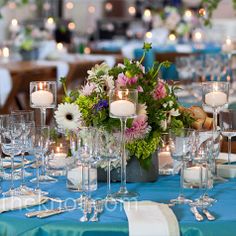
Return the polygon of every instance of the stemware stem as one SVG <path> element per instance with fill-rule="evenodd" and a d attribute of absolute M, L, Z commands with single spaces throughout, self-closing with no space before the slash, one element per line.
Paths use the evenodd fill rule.
<path fill-rule="evenodd" d="M 126 193 L 127 192 L 126 183 L 126 158 L 125 141 L 125 133 L 127 118 L 120 118 L 121 128 L 121 183 L 120 192 Z"/>
<path fill-rule="evenodd" d="M 40 121 L 42 126 L 46 125 L 46 108 L 40 108 Z"/>
<path fill-rule="evenodd" d="M 108 166 L 107 173 L 107 196 L 109 197 L 111 194 L 111 184 L 110 175 L 111 163 L 110 159 L 108 159 L 107 166 Z"/>
<path fill-rule="evenodd" d="M 39 191 L 40 190 L 39 181 L 40 176 L 39 167 L 39 156 L 36 156 L 36 191 Z"/>
<path fill-rule="evenodd" d="M 214 107 L 213 110 L 213 131 L 217 131 L 217 108 Z"/>
<path fill-rule="evenodd" d="M 13 177 L 14 173 L 14 155 L 12 155 L 10 156 L 11 162 L 11 185 L 10 190 L 13 190 L 14 188 L 14 183 L 13 179 L 14 175 Z"/>
<path fill-rule="evenodd" d="M 25 159 L 24 161 L 25 156 L 23 151 L 21 154 L 22 159 L 21 157 L 22 161 L 21 162 L 21 186 L 24 186 L 25 184 L 25 173 L 24 169 L 25 167 L 24 163 Z"/>
<path fill-rule="evenodd" d="M 228 164 L 231 164 L 231 136 L 229 136 L 228 139 Z"/>

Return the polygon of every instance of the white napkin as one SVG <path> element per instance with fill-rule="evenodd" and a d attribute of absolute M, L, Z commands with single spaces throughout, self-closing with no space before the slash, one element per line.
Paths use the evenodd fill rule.
<path fill-rule="evenodd" d="M 10 73 L 7 69 L 3 68 L 0 68 L 0 106 L 3 106 L 5 103 L 12 88 L 12 79 Z"/>
<path fill-rule="evenodd" d="M 48 199 L 47 197 L 39 196 L 11 196 L 13 197 L 9 197 L 0 199 L 0 213 L 12 210 L 21 209 L 32 206 L 39 205 L 45 203 Z"/>
<path fill-rule="evenodd" d="M 129 227 L 129 236 L 179 236 L 180 234 L 178 222 L 172 210 L 165 204 L 149 201 L 139 201 L 141 202 L 135 201 L 137 202 L 124 202 L 124 208 L 128 219 Z"/>

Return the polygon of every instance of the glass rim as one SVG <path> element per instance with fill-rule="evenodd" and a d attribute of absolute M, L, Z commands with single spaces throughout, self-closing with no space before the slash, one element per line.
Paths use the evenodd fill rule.
<path fill-rule="evenodd" d="M 57 84 L 57 81 L 31 81 L 30 84 L 34 84 L 43 83 L 48 83 L 49 85 L 49 83 L 53 84 Z"/>
<path fill-rule="evenodd" d="M 137 89 L 133 89 L 125 88 L 127 89 L 123 88 L 123 89 L 116 88 L 112 89 L 110 89 L 109 92 L 116 91 L 128 91 L 126 90 L 131 91 L 139 91 Z"/>
<path fill-rule="evenodd" d="M 204 84 L 214 84 L 212 83 L 219 84 L 229 84 L 229 81 L 205 81 L 201 82 L 202 86 Z"/>

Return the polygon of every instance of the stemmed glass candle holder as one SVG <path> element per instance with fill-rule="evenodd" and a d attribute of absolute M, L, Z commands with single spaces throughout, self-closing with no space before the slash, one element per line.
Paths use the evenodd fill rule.
<path fill-rule="evenodd" d="M 30 82 L 30 106 L 33 108 L 38 108 L 40 109 L 41 119 L 41 125 L 46 125 L 46 109 L 49 108 L 54 108 L 56 107 L 57 99 L 57 86 L 55 81 L 37 81 L 33 82 Z"/>
<path fill-rule="evenodd" d="M 110 117 L 114 118 L 118 118 L 120 119 L 121 127 L 121 184 L 120 188 L 118 192 L 114 194 L 114 197 L 119 198 L 128 198 L 137 197 L 138 195 L 137 193 L 128 191 L 126 185 L 126 160 L 125 139 L 125 132 L 127 119 L 136 117 L 136 107 L 138 99 L 138 91 L 136 90 L 122 89 L 115 89 L 110 91 L 109 98 L 109 105 Z"/>
<path fill-rule="evenodd" d="M 202 99 L 204 104 L 212 108 L 213 110 L 213 130 L 216 131 L 217 129 L 217 118 L 218 110 L 228 103 L 229 87 L 229 83 L 227 82 L 219 82 L 213 81 L 211 82 L 206 82 L 202 83 Z"/>

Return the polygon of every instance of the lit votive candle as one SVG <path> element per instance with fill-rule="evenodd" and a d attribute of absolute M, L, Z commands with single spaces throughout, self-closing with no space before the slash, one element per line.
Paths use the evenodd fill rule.
<path fill-rule="evenodd" d="M 36 91 L 31 94 L 31 100 L 34 105 L 40 107 L 45 107 L 50 106 L 53 102 L 53 95 L 50 91 L 44 90 L 43 89 L 43 83 L 40 82 L 39 85 L 40 90 L 38 90 Z"/>
<path fill-rule="evenodd" d="M 196 184 L 200 184 L 201 177 L 205 183 L 207 170 L 205 167 L 202 167 L 202 170 L 201 169 L 199 166 L 194 166 L 192 167 L 191 167 L 184 169 L 184 181 L 187 182 L 193 183 Z M 202 173 L 200 172 L 202 171 Z M 201 176 L 202 175 L 202 178 Z"/>
<path fill-rule="evenodd" d="M 227 38 L 225 42 L 222 46 L 222 51 L 228 53 L 226 52 L 231 52 L 234 48 L 232 42 L 230 38 Z"/>
<path fill-rule="evenodd" d="M 115 116 L 120 117 L 129 117 L 134 115 L 135 113 L 135 104 L 127 100 L 116 100 L 118 101 L 113 101 L 110 105 L 110 113 Z"/>
<path fill-rule="evenodd" d="M 212 91 L 214 92 L 210 92 L 205 95 L 205 103 L 210 106 L 213 107 L 217 107 L 225 105 L 227 102 L 227 97 L 226 93 L 219 91 Z"/>
<path fill-rule="evenodd" d="M 20 27 L 17 20 L 16 19 L 12 19 L 9 29 L 12 33 L 17 33 L 20 29 Z"/>
<path fill-rule="evenodd" d="M 66 49 L 63 44 L 64 43 L 57 43 L 57 51 L 60 53 L 66 53 Z"/>

